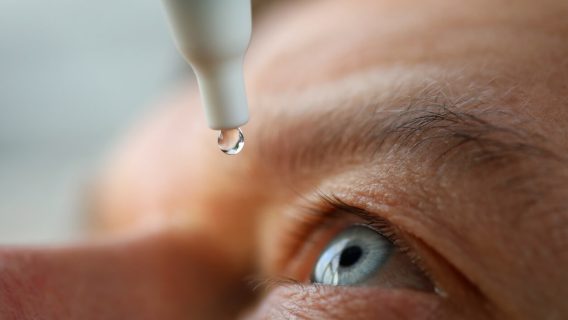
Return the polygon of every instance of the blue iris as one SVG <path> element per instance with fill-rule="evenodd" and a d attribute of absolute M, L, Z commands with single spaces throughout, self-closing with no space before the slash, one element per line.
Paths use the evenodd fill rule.
<path fill-rule="evenodd" d="M 383 266 L 388 259 L 393 249 L 392 243 L 386 238 L 369 227 L 361 225 L 357 225 L 348 228 L 341 232 L 331 240 L 318 259 L 312 274 L 312 282 L 333 285 L 353 285 L 360 284 L 376 274 L 379 269 Z"/>

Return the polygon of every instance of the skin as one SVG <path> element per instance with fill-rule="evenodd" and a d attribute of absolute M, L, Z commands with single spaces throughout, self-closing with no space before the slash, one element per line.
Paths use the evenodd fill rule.
<path fill-rule="evenodd" d="M 195 85 L 189 85 L 134 129 L 109 160 L 99 179 L 91 216 L 94 233 L 102 239 L 64 248 L 7 248 L 0 250 L 0 290 L 7 298 L 0 299 L 0 312 L 10 319 L 63 318 L 219 319 L 223 318 L 406 319 L 562 319 L 568 317 L 568 280 L 562 267 L 568 264 L 568 166 L 568 103 L 568 5 L 562 1 L 428 1 L 333 1 L 287 2 L 265 10 L 255 23 L 255 36 L 246 60 L 247 87 L 251 106 L 251 121 L 244 129 L 247 144 L 241 155 L 226 157 L 216 148 L 216 133 L 206 129 Z M 323 248 L 308 243 L 325 243 L 313 229 L 291 243 L 289 234 L 301 228 L 296 218 L 304 201 L 321 205 L 317 193 L 332 194 L 345 203 L 385 220 L 401 237 L 414 261 L 425 270 L 438 292 L 426 292 L 377 284 L 355 287 L 316 286 L 277 282 L 254 291 L 242 280 L 248 276 L 284 277 L 302 281 L 313 265 L 313 259 Z M 354 223 L 348 214 L 340 214 L 339 224 Z"/>

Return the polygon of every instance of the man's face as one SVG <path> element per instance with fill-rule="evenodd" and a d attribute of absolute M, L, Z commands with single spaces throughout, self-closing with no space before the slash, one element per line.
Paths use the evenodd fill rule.
<path fill-rule="evenodd" d="M 247 145 L 239 156 L 229 157 L 217 150 L 215 133 L 206 128 L 195 88 L 148 119 L 123 145 L 101 179 L 95 213 L 100 232 L 106 235 L 134 231 L 144 234 L 150 226 L 174 237 L 181 248 L 143 275 L 157 283 L 139 290 L 167 292 L 176 298 L 164 308 L 151 292 L 136 299 L 153 303 L 128 310 L 167 311 L 169 316 L 219 317 L 239 311 L 253 318 L 369 319 L 480 319 L 484 318 L 559 319 L 567 316 L 568 279 L 564 266 L 568 265 L 568 149 L 568 132 L 568 5 L 561 1 L 471 1 L 467 3 L 448 1 L 334 1 L 287 2 L 263 14 L 256 23 L 253 40 L 246 62 L 247 86 L 251 107 L 251 122 L 243 128 Z M 253 291 L 242 281 L 250 275 L 261 288 Z M 161 257 L 141 254 L 139 264 Z"/>

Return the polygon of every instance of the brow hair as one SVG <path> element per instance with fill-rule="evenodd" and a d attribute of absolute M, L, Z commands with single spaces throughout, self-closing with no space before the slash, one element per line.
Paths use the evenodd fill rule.
<path fill-rule="evenodd" d="M 375 134 L 376 141 L 375 154 L 379 152 L 385 152 L 384 147 L 390 141 L 388 152 L 397 152 L 418 153 L 426 149 L 436 150 L 435 145 L 441 145 L 433 160 L 438 163 L 445 157 L 470 147 L 470 162 L 476 165 L 510 163 L 513 161 L 540 158 L 562 162 L 564 159 L 551 150 L 535 143 L 535 141 L 546 141 L 544 137 L 536 133 L 527 131 L 518 126 L 499 125 L 492 121 L 486 120 L 487 116 L 496 119 L 516 118 L 516 115 L 499 111 L 491 112 L 486 110 L 477 114 L 471 111 L 462 111 L 454 104 L 436 104 L 432 105 L 412 106 L 390 118 L 385 120 L 385 124 Z"/>
<path fill-rule="evenodd" d="M 536 120 L 510 111 L 499 105 L 498 99 L 484 98 L 482 94 L 471 93 L 453 98 L 441 88 L 427 87 L 417 95 L 409 99 L 404 106 L 390 111 L 388 116 L 380 115 L 376 116 L 364 132 L 368 136 L 367 145 L 375 157 L 379 153 L 395 152 L 418 153 L 426 148 L 437 152 L 430 156 L 439 163 L 444 157 L 470 148 L 470 160 L 477 165 L 532 158 L 545 158 L 549 160 L 564 162 L 565 159 L 546 146 L 547 139 L 539 133 L 527 129 L 525 124 Z M 377 109 L 377 106 L 370 106 L 366 109 Z M 442 148 L 431 148 L 439 145 Z"/>
<path fill-rule="evenodd" d="M 305 176 L 351 164 L 358 165 L 370 161 L 382 161 L 388 157 L 410 160 L 408 164 L 426 162 L 438 169 L 452 167 L 461 172 L 477 169 L 488 171 L 506 167 L 513 175 L 502 179 L 501 183 L 522 187 L 522 183 L 542 174 L 536 170 L 512 170 L 529 162 L 538 163 L 543 169 L 545 163 L 553 162 L 557 165 L 566 166 L 567 160 L 548 147 L 546 137 L 529 130 L 526 124 L 537 120 L 507 110 L 499 105 L 498 99 L 484 98 L 484 93 L 476 92 L 453 98 L 451 94 L 438 87 L 430 86 L 404 99 L 396 98 L 381 102 L 372 99 L 365 105 L 353 105 L 310 112 L 309 108 L 301 117 L 290 114 L 278 114 L 278 121 L 287 124 L 276 128 L 264 128 L 260 151 L 264 162 L 270 164 L 272 172 L 281 169 L 284 176 L 291 172 Z M 393 90 L 393 96 L 401 97 L 401 93 Z M 276 149 L 269 146 L 280 146 Z"/>

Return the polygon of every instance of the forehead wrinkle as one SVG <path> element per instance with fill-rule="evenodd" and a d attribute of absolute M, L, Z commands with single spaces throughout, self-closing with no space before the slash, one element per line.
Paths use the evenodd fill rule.
<path fill-rule="evenodd" d="M 519 115 L 504 111 L 488 99 L 482 98 L 483 93 L 471 93 L 457 97 L 438 83 L 429 83 L 412 91 L 393 87 L 389 95 L 363 99 L 354 98 L 339 100 L 328 106 L 295 106 L 291 108 L 274 108 L 259 129 L 262 133 L 259 141 L 258 156 L 266 168 L 282 177 L 317 175 L 322 172 L 331 173 L 335 170 L 340 170 L 351 164 L 359 164 L 372 161 L 383 161 L 392 155 L 397 159 L 412 159 L 426 162 L 438 169 L 454 164 L 461 170 L 467 164 L 472 168 L 497 166 L 527 159 L 541 158 L 562 162 L 563 158 L 545 147 L 544 138 L 513 123 L 521 123 Z M 459 155 L 459 160 L 448 161 L 454 155 Z"/>
<path fill-rule="evenodd" d="M 395 111 L 387 110 L 386 106 L 401 104 L 400 100 L 408 95 L 408 88 L 416 86 L 416 79 L 429 78 L 438 73 L 438 68 L 425 67 L 419 70 L 396 67 L 390 67 L 353 74 L 337 81 L 301 90 L 268 96 L 263 99 L 257 97 L 256 108 L 252 109 L 253 117 L 257 111 L 263 122 L 255 122 L 255 130 L 259 139 L 253 158 L 270 167 L 270 171 L 277 171 L 286 175 L 291 172 L 311 172 L 314 166 L 322 169 L 322 164 L 332 164 L 328 161 L 331 154 L 337 165 L 345 160 L 344 154 L 359 156 L 351 148 L 359 145 L 361 131 L 376 121 L 361 121 L 367 118 L 372 118 L 378 120 Z M 418 71 L 424 77 L 415 77 Z M 350 141 L 355 137 L 357 141 Z"/>

